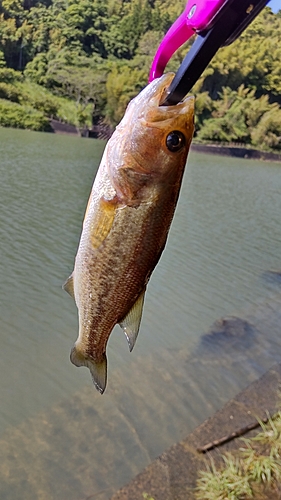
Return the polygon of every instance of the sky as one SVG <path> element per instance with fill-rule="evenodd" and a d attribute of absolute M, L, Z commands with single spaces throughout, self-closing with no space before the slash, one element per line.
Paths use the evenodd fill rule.
<path fill-rule="evenodd" d="M 275 12 L 279 12 L 277 11 L 281 10 L 281 0 L 272 0 L 266 5 L 270 7 L 271 7 L 272 11 Z"/>

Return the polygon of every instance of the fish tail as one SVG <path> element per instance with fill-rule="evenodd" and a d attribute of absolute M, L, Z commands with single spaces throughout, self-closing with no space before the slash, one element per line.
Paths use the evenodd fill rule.
<path fill-rule="evenodd" d="M 90 371 L 92 378 L 94 384 L 97 389 L 102 395 L 106 387 L 107 379 L 107 362 L 106 353 L 103 354 L 103 358 L 99 363 L 90 358 L 85 356 L 75 345 L 72 350 L 70 355 L 70 359 L 73 364 L 78 367 L 82 366 L 86 366 Z"/>

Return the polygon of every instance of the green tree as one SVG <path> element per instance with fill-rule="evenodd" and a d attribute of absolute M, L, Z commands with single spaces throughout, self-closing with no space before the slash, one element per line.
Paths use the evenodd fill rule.
<path fill-rule="evenodd" d="M 111 126 L 115 126 L 119 123 L 123 116 L 129 101 L 138 94 L 141 89 L 147 83 L 147 73 L 136 69 L 132 69 L 128 66 L 123 66 L 119 70 L 116 65 L 108 76 L 106 84 L 107 97 L 106 101 L 105 118 L 106 123 Z M 141 83 L 145 81 L 144 85 Z"/>
<path fill-rule="evenodd" d="M 56 83 L 56 92 L 68 97 L 74 100 L 76 105 L 77 120 L 76 121 L 78 128 L 83 128 L 84 126 L 91 127 L 93 120 L 96 106 L 100 106 L 102 99 L 104 100 L 105 74 L 101 73 L 96 73 L 90 68 L 86 66 L 68 66 L 58 67 L 54 66 L 49 68 L 48 73 L 48 77 L 52 79 L 52 81 Z"/>
<path fill-rule="evenodd" d="M 281 110 L 277 104 L 278 103 L 274 103 L 269 111 L 264 113 L 255 129 L 253 129 L 251 136 L 253 145 L 259 148 L 266 149 L 270 150 L 271 149 L 281 150 Z"/>

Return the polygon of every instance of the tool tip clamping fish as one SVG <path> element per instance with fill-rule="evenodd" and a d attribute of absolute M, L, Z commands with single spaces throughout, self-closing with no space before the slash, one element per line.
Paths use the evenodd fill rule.
<path fill-rule="evenodd" d="M 253 20 L 270 0 L 188 0 L 184 11 L 171 27 L 163 39 L 155 55 L 150 72 L 149 81 L 159 77 L 163 74 L 166 65 L 176 50 L 194 35 L 198 36 L 183 61 L 166 93 L 160 105 L 174 105 L 180 102 L 191 89 L 220 47 L 231 44 Z"/>

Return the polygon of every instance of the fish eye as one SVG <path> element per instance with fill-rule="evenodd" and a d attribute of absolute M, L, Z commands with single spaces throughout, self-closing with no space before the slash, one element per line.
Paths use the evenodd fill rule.
<path fill-rule="evenodd" d="M 181 149 L 182 149 L 185 144 L 185 138 L 182 132 L 176 130 L 169 133 L 166 138 L 166 145 L 169 151 L 173 152 L 177 152 Z"/>

